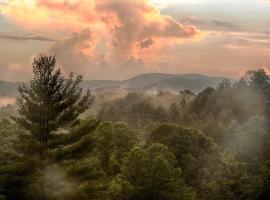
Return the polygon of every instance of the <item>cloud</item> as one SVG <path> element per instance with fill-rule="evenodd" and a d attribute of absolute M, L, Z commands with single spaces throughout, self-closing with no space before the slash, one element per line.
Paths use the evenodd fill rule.
<path fill-rule="evenodd" d="M 40 36 L 22 36 L 8 35 L 0 34 L 0 39 L 4 39 L 16 41 L 26 41 L 30 40 L 39 41 L 51 42 L 55 42 L 57 40 L 46 37 Z"/>
<path fill-rule="evenodd" d="M 69 40 L 57 41 L 55 46 L 51 49 L 58 49 L 60 44 L 63 46 L 72 45 L 76 45 L 75 58 L 78 51 L 83 52 L 83 56 L 91 60 L 95 58 L 96 54 L 102 54 L 106 62 L 111 64 L 120 66 L 132 57 L 149 62 L 148 57 L 153 56 L 159 57 L 158 53 L 164 46 L 173 45 L 176 43 L 185 41 L 187 39 L 192 39 L 199 35 L 199 30 L 195 27 L 191 25 L 184 25 L 167 15 L 163 15 L 147 0 L 86 0 L 12 0 L 2 7 L 2 12 L 5 16 L 14 21 L 24 29 L 39 33 L 64 32 L 71 35 L 72 38 L 78 40 L 74 32 L 80 33 L 83 30 L 88 29 L 96 37 L 94 44 L 92 38 L 84 39 L 84 43 L 89 43 L 86 45 L 93 45 L 86 54 L 85 46 L 80 43 L 75 44 L 73 40 Z M 45 38 L 19 38 L 22 39 L 31 39 L 40 40 Z M 151 50 L 151 55 L 146 55 L 147 48 Z M 64 48 L 65 53 L 72 53 Z M 103 52 L 94 52 L 99 50 Z M 12 39 L 20 39 L 16 37 Z M 97 48 L 102 46 L 105 48 Z"/>
<path fill-rule="evenodd" d="M 230 0 L 231 6 L 227 6 L 228 2 L 224 0 L 219 1 L 209 0 L 174 1 L 180 5 L 167 5 L 165 9 L 159 10 L 150 4 L 168 3 L 163 0 L 35 0 L 5 0 L 5 4 L 0 5 L 0 23 L 6 27 L 13 25 L 8 31 L 5 27 L 2 33 L 8 36 L 22 36 L 26 32 L 30 32 L 38 36 L 45 36 L 49 39 L 58 38 L 56 42 L 32 42 L 26 45 L 22 42 L 11 42 L 1 39 L 0 52 L 2 62 L 8 63 L 6 67 L 0 68 L 0 75 L 4 78 L 29 76 L 31 67 L 30 61 L 34 55 L 46 51 L 51 54 L 57 54 L 57 62 L 66 73 L 73 71 L 82 74 L 87 78 L 102 79 L 122 79 L 135 74 L 149 72 L 186 73 L 205 73 L 226 76 L 236 76 L 250 68 L 265 66 L 270 66 L 269 57 L 270 49 L 269 42 L 269 5 L 258 5 L 258 2 L 268 2 L 263 0 L 238 0 Z M 191 2 L 204 3 L 200 5 L 184 5 Z M 18 70 L 15 63 L 20 63 L 20 70 Z M 246 11 L 252 11 L 253 15 Z M 22 31 L 19 35 L 17 30 Z"/>
<path fill-rule="evenodd" d="M 58 63 L 59 63 L 66 74 L 76 69 L 77 72 L 85 75 L 86 77 L 89 73 L 93 72 L 101 59 L 99 57 L 95 50 L 98 40 L 94 33 L 89 30 L 91 29 L 86 29 L 78 33 L 74 33 L 69 37 L 55 43 L 49 51 L 49 53 L 57 56 Z"/>
<path fill-rule="evenodd" d="M 101 0 L 96 6 L 96 10 L 100 13 L 104 23 L 110 28 L 111 46 L 110 57 L 116 60 L 128 60 L 131 56 L 138 57 L 142 48 L 137 48 L 139 44 L 150 38 L 155 44 L 165 42 L 160 39 L 173 40 L 176 42 L 180 39 L 193 38 L 200 32 L 194 26 L 185 26 L 168 16 L 162 15 L 156 8 L 149 4 L 149 2 L 144 0 L 138 0 L 134 1 L 128 0 L 123 2 L 122 0 Z"/>
<path fill-rule="evenodd" d="M 236 26 L 229 22 L 226 22 L 218 20 L 212 20 L 212 22 L 211 20 L 212 24 L 218 26 L 216 27 L 221 27 L 232 30 L 236 28 Z"/>
<path fill-rule="evenodd" d="M 227 21 L 218 20 L 216 19 L 208 20 L 195 17 L 188 17 L 180 20 L 184 24 L 193 24 L 197 26 L 206 31 L 206 30 L 215 31 L 240 31 L 244 28 L 240 26 Z"/>
<path fill-rule="evenodd" d="M 147 48 L 154 44 L 154 41 L 150 38 L 147 39 L 139 43 L 138 46 L 141 48 L 139 49 Z"/>
<path fill-rule="evenodd" d="M 230 49 L 241 49 L 245 51 L 250 50 L 254 51 L 255 48 L 257 51 L 270 50 L 270 37 L 268 33 L 254 32 L 212 32 L 212 36 L 215 38 L 219 38 L 220 42 L 220 44 Z"/>
<path fill-rule="evenodd" d="M 269 51 L 270 49 L 270 44 L 269 40 L 263 40 L 251 38 L 240 38 L 233 41 L 232 42 L 225 45 L 226 48 L 233 49 L 252 50 L 254 49 L 267 50 Z"/>
<path fill-rule="evenodd" d="M 177 73 L 181 68 L 181 73 L 198 73 L 215 75 L 220 76 L 239 77 L 244 74 L 247 70 L 265 67 L 270 67 L 269 55 L 270 51 L 269 40 L 269 35 L 260 33 L 240 32 L 212 32 L 203 40 L 193 43 L 189 43 L 181 45 L 177 45 L 177 47 L 168 49 L 168 51 L 173 57 L 167 64 L 168 68 L 163 68 L 169 72 L 173 72 Z M 171 67 L 175 65 L 175 68 Z"/>
<path fill-rule="evenodd" d="M 31 69 L 27 68 L 26 69 L 23 65 L 16 63 L 0 63 L 0 80 L 19 81 L 23 80 L 22 77 L 24 78 L 26 73 L 30 74 Z"/>
<path fill-rule="evenodd" d="M 264 4 L 269 4 L 270 2 L 270 0 L 255 0 L 259 3 Z"/>
<path fill-rule="evenodd" d="M 136 58 L 132 56 L 127 60 L 117 63 L 117 65 L 113 65 L 113 63 L 109 63 L 105 58 L 105 55 L 103 51 L 99 51 L 100 46 L 102 43 L 90 29 L 86 29 L 82 31 L 74 33 L 69 37 L 55 43 L 49 51 L 50 54 L 56 55 L 58 65 L 60 65 L 63 73 L 67 74 L 75 70 L 77 74 L 81 74 L 89 79 L 95 79 L 98 77 L 102 79 L 108 78 L 108 76 L 116 78 L 129 77 L 135 74 L 141 73 L 140 71 L 144 70 L 145 64 L 142 59 Z"/>

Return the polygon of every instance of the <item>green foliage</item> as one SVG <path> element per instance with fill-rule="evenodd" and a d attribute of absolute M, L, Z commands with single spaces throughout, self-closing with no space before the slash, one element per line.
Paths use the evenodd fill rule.
<path fill-rule="evenodd" d="M 118 176 L 117 175 L 110 183 L 108 189 L 107 199 L 114 200 L 127 200 L 132 198 L 133 192 L 134 194 L 133 188 L 129 182 L 122 178 Z"/>
<path fill-rule="evenodd" d="M 50 144 L 52 145 L 49 147 L 53 150 L 50 151 L 52 157 L 53 157 L 58 160 L 78 158 L 87 156 L 89 153 L 93 148 L 93 136 L 94 132 L 100 123 L 99 121 L 95 120 L 87 120 L 85 121 L 80 121 L 79 125 L 70 130 L 70 131 L 67 135 L 67 133 L 58 134 L 54 136 L 54 142 Z"/>
<path fill-rule="evenodd" d="M 79 85 L 82 80 L 82 76 L 78 76 L 74 81 L 72 72 L 67 80 L 61 74 L 60 69 L 55 71 L 56 58 L 52 56 L 43 56 L 43 55 L 34 59 L 33 66 L 33 71 L 34 75 L 30 82 L 30 87 L 24 84 L 19 87 L 19 91 L 18 104 L 20 117 L 14 118 L 18 124 L 30 132 L 33 139 L 39 142 L 40 146 L 39 154 L 43 157 L 43 152 L 47 150 L 49 141 L 50 141 L 52 135 L 61 128 L 72 125 L 79 115 L 87 109 L 92 103 L 93 99 L 89 90 L 84 96 L 82 90 Z"/>
<path fill-rule="evenodd" d="M 30 86 L 24 84 L 19 87 L 18 108 L 19 116 L 13 118 L 22 130 L 7 121 L 3 121 L 1 125 L 5 126 L 1 133 L 1 137 L 4 137 L 3 142 L 8 141 L 1 149 L 1 159 L 0 184 L 3 195 L 8 199 L 65 199 L 64 195 L 61 191 L 56 192 L 56 187 L 63 187 L 60 183 L 61 179 L 64 179 L 64 174 L 60 176 L 60 180 L 54 180 L 55 176 L 51 175 L 50 171 L 46 171 L 51 167 L 47 155 L 51 140 L 55 143 L 52 137 L 56 135 L 60 129 L 72 126 L 80 114 L 86 110 L 92 104 L 93 100 L 89 90 L 84 96 L 79 84 L 82 80 L 82 76 L 78 76 L 74 81 L 73 74 L 70 75 L 68 79 L 62 76 L 60 70 L 55 70 L 56 60 L 54 56 L 44 56 L 42 55 L 34 59 L 33 66 L 34 77 L 30 81 Z M 50 191 L 52 185 L 56 186 L 53 190 L 56 194 Z M 14 134 L 9 131 L 13 127 Z M 7 159 L 7 161 L 2 161 L 2 159 Z"/>
<path fill-rule="evenodd" d="M 202 199 L 215 199 L 216 197 L 221 195 L 222 187 L 226 187 L 226 185 L 221 185 L 225 178 L 226 168 L 225 164 L 222 159 L 222 155 L 220 150 L 213 140 L 207 137 L 198 131 L 194 129 L 189 129 L 174 125 L 169 125 L 165 124 L 160 126 L 150 134 L 150 140 L 154 143 L 160 143 L 166 145 L 174 154 L 179 165 L 183 171 L 183 176 L 185 180 L 188 185 L 194 188 L 194 189 Z M 227 187 L 228 193 L 232 192 Z"/>
<path fill-rule="evenodd" d="M 69 133 L 58 134 L 55 140 L 54 147 L 50 152 L 51 157 L 57 161 L 59 166 L 66 171 L 66 178 L 75 182 L 73 195 L 79 199 L 103 199 L 109 190 L 113 189 L 110 183 L 113 178 L 116 177 L 119 172 L 125 156 L 132 148 L 137 141 L 135 133 L 124 123 L 101 122 L 94 120 L 82 120 L 78 125 L 71 129 Z"/>
<path fill-rule="evenodd" d="M 34 174 L 37 170 L 39 166 L 39 161 L 34 160 L 30 157 L 27 158 L 22 155 L 22 152 L 17 152 L 18 145 L 20 144 L 19 137 L 23 131 L 16 126 L 17 125 L 7 120 L 0 121 L 0 139 L 1 143 L 0 148 L 0 193 L 2 198 L 7 200 L 20 199 L 24 199 L 31 198 L 30 189 L 32 183 L 34 178 Z"/>
<path fill-rule="evenodd" d="M 114 179 L 111 184 L 111 188 L 113 184 L 115 190 L 115 183 L 116 179 L 118 183 L 117 190 L 110 191 L 109 196 L 115 197 L 115 191 L 117 196 L 124 197 L 124 199 L 139 199 L 143 200 L 152 199 L 162 200 L 171 199 L 195 199 L 195 195 L 193 191 L 184 185 L 183 180 L 181 176 L 181 169 L 177 168 L 175 159 L 172 153 L 168 149 L 168 148 L 160 144 L 155 144 L 144 150 L 140 147 L 136 147 L 126 156 L 124 164 L 120 176 L 121 178 Z M 126 184 L 130 193 L 125 193 L 126 191 L 122 189 L 123 182 Z"/>
<path fill-rule="evenodd" d="M 104 122 L 97 127 L 94 137 L 95 143 L 95 148 L 96 154 L 100 159 L 103 170 L 110 174 L 114 174 L 118 172 L 124 156 L 135 144 L 137 140 L 134 132 L 128 128 L 127 124 L 122 123 L 118 123 Z"/>
<path fill-rule="evenodd" d="M 10 120 L 10 116 L 13 115 L 11 116 L 16 116 L 18 114 L 17 107 L 14 105 L 6 105 L 8 106 L 0 107 L 0 120 L 6 119 Z M 1 99 L 1 95 L 0 97 Z"/>
<path fill-rule="evenodd" d="M 9 122 L 11 121 L 6 120 L 2 120 L 1 122 L 0 120 L 0 152 L 3 153 L 9 153 L 14 152 L 14 141 L 19 137 L 17 136 L 23 132 L 16 126 L 16 124 Z"/>
<path fill-rule="evenodd" d="M 71 199 L 90 200 L 200 200 L 254 200 L 269 199 L 270 171 L 270 130 L 269 126 L 270 106 L 270 85 L 269 77 L 264 70 L 250 71 L 239 81 L 232 84 L 227 80 L 222 81 L 217 88 L 207 88 L 196 95 L 187 90 L 177 94 L 161 91 L 156 95 L 148 95 L 132 93 L 104 105 L 98 115 L 97 119 L 78 119 L 79 114 L 89 107 L 93 99 L 89 93 L 83 94 L 79 84 L 82 77 L 64 79 L 59 70 L 54 71 L 55 57 L 40 56 L 34 62 L 34 77 L 29 86 L 20 86 L 19 111 L 20 116 L 16 120 L 17 124 L 6 120 L 0 121 L 0 199 L 11 200 L 17 199 L 24 200 L 67 200 Z M 46 157 L 39 157 L 40 151 L 46 151 Z"/>
<path fill-rule="evenodd" d="M 153 124 L 167 121 L 169 116 L 164 106 L 160 105 L 155 105 L 155 106 L 151 103 L 150 99 L 142 95 L 139 95 L 135 93 L 131 93 L 122 99 L 117 100 L 110 104 L 104 106 L 100 111 L 97 116 L 99 119 L 113 121 L 124 121 L 134 128 L 141 130 L 148 126 L 149 124 Z"/>
<path fill-rule="evenodd" d="M 0 192 L 3 197 L 4 195 L 7 200 L 20 199 L 35 199 L 33 195 L 30 193 L 32 188 L 31 187 L 34 179 L 34 175 L 37 170 L 39 166 L 35 161 L 28 159 L 27 160 L 20 158 L 12 158 L 9 155 L 9 157 L 4 158 L 9 160 L 5 162 L 1 161 L 0 174 L 0 188 L 1 188 Z M 3 155 L 1 155 L 1 159 L 3 159 Z"/>

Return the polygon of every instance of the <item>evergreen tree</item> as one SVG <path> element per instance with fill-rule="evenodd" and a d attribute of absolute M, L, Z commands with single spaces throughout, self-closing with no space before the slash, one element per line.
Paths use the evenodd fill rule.
<path fill-rule="evenodd" d="M 73 125 L 80 114 L 90 107 L 93 101 L 93 98 L 89 90 L 84 96 L 80 84 L 82 80 L 82 76 L 74 77 L 72 72 L 67 79 L 61 74 L 60 69 L 55 70 L 56 59 L 55 56 L 50 56 L 42 55 L 34 59 L 32 66 L 34 75 L 30 82 L 29 86 L 24 84 L 19 87 L 19 95 L 17 103 L 19 108 L 20 117 L 14 118 L 16 122 L 24 128 L 29 131 L 30 135 L 29 136 L 36 144 L 39 155 L 41 159 L 45 159 L 45 153 L 48 148 L 48 143 L 52 138 L 55 133 L 59 130 L 67 127 Z"/>
<path fill-rule="evenodd" d="M 138 147 L 134 147 L 127 155 L 122 166 L 121 173 L 111 181 L 108 192 L 109 200 L 114 200 L 118 199 L 123 200 L 186 200 L 196 200 L 196 193 L 191 188 L 186 186 L 183 179 L 180 168 L 176 165 L 177 163 L 173 154 L 167 147 L 161 144 L 152 144 L 151 146 L 145 149 Z"/>

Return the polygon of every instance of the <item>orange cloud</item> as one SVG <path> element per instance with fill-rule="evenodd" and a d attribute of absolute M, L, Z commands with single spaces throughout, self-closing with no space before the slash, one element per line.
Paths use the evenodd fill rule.
<path fill-rule="evenodd" d="M 66 30 L 73 31 L 80 30 L 84 27 L 99 21 L 97 16 L 92 12 L 94 9 L 95 4 L 91 1 L 87 1 L 57 0 L 51 1 L 53 0 L 44 1 L 46 0 L 8 0 L 6 4 L 2 6 L 1 10 L 3 14 L 12 19 L 18 24 L 24 28 L 28 30 L 42 31 L 55 30 Z"/>
<path fill-rule="evenodd" d="M 199 35 L 199 31 L 196 27 L 184 25 L 169 16 L 163 15 L 147 0 L 65 0 L 8 0 L 6 4 L 1 7 L 1 12 L 25 29 L 38 32 L 56 32 L 63 31 L 71 34 L 75 32 L 79 33 L 83 30 L 89 29 L 91 33 L 91 37 L 82 37 L 79 42 L 66 44 L 73 40 L 65 40 L 62 42 L 57 42 L 53 49 L 59 48 L 69 45 L 68 49 L 62 48 L 63 51 L 68 51 L 69 55 L 73 50 L 76 55 L 79 52 L 90 59 L 94 57 L 104 57 L 104 62 L 117 64 L 118 63 L 122 64 L 133 58 L 147 62 L 150 60 L 155 60 L 154 57 L 158 58 L 162 48 L 175 43 L 184 39 L 191 39 Z M 87 35 L 85 32 L 81 35 Z M 77 45 L 72 47 L 70 45 Z M 76 38 L 76 35 L 72 35 Z M 103 48 L 98 47 L 103 46 Z"/>
<path fill-rule="evenodd" d="M 151 39 L 154 43 L 158 43 L 161 38 L 173 39 L 174 40 L 193 37 L 198 34 L 198 30 L 192 26 L 184 26 L 178 22 L 174 20 L 169 16 L 165 16 L 160 14 L 161 13 L 146 0 L 126 0 L 124 4 L 122 0 L 102 0 L 96 5 L 96 9 L 101 15 L 104 22 L 109 27 L 113 28 L 110 30 L 112 42 L 111 44 L 112 50 L 112 57 L 116 59 L 116 60 L 128 58 L 132 55 L 137 57 L 142 48 L 138 48 L 138 44 L 140 44 L 147 39 Z"/>

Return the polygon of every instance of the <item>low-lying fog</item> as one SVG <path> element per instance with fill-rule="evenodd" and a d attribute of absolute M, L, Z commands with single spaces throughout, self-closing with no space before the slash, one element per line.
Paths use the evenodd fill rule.
<path fill-rule="evenodd" d="M 4 107 L 11 104 L 11 105 L 15 104 L 16 100 L 15 98 L 7 97 L 0 97 L 0 108 L 3 107 Z"/>

